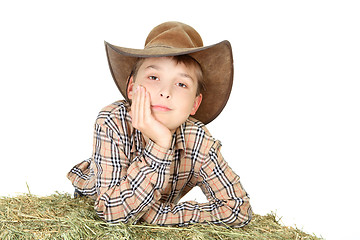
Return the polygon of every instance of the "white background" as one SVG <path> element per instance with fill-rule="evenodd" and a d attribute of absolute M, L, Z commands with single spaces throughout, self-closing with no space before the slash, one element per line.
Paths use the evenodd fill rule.
<path fill-rule="evenodd" d="M 359 210 L 360 110 L 360 8 L 357 1 L 319 1 L 315 0 L 291 1 L 164 1 L 25 1 L 13 0 L 0 3 L 0 94 L 1 114 L 0 123 L 1 151 L 0 197 L 27 192 L 26 182 L 32 194 L 47 195 L 57 192 L 72 192 L 72 186 L 65 176 L 72 166 L 91 156 L 93 125 L 98 112 L 101 108 L 121 98 L 108 69 L 103 40 L 124 47 L 142 48 L 148 32 L 155 26 L 165 21 L 174 20 L 191 24 L 202 36 L 206 46 L 226 39 L 232 43 L 235 69 L 233 91 L 228 104 L 220 117 L 208 126 L 213 135 L 223 142 L 222 153 L 231 166 L 241 177 L 243 185 L 250 195 L 254 212 L 262 215 L 275 211 L 284 224 L 297 226 L 307 232 L 330 239 L 359 239 Z"/>

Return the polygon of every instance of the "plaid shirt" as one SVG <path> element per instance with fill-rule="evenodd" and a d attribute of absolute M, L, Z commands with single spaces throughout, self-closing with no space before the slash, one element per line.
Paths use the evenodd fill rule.
<path fill-rule="evenodd" d="M 184 226 L 193 223 L 207 223 L 224 224 L 236 227 L 244 226 L 251 220 L 252 214 L 248 196 L 241 184 L 239 178 L 226 163 L 220 152 L 221 143 L 213 139 L 204 125 L 200 122 L 191 117 L 176 130 L 173 137 L 172 147 L 167 150 L 150 141 L 146 144 L 140 131 L 133 129 L 128 111 L 130 107 L 129 103 L 125 101 L 118 101 L 104 108 L 99 114 L 95 124 L 93 151 L 92 157 L 74 166 L 67 175 L 77 191 L 95 199 L 95 209 L 98 215 L 107 222 L 124 222 L 141 220 L 151 224 Z M 199 186 L 208 199 L 208 203 L 198 203 L 194 201 L 180 202 L 178 201 L 195 186 Z"/>

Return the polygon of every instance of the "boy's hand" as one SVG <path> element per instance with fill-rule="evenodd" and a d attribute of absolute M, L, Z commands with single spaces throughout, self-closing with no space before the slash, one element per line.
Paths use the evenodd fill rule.
<path fill-rule="evenodd" d="M 136 90 L 133 95 L 131 110 L 130 114 L 132 118 L 132 126 L 142 132 L 145 136 L 149 138 L 153 141 L 158 145 L 165 148 L 170 148 L 171 144 L 172 136 L 171 131 L 154 117 L 151 113 L 151 106 L 150 95 L 143 86 L 138 86 Z"/>

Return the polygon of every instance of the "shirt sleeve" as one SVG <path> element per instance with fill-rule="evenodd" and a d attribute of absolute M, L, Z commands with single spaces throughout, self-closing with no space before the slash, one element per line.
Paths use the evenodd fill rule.
<path fill-rule="evenodd" d="M 129 154 L 124 153 L 124 146 L 129 143 L 123 141 L 128 141 L 121 132 L 116 131 L 105 124 L 99 124 L 97 121 L 95 128 L 93 153 L 94 165 L 94 173 L 96 180 L 95 185 L 98 197 L 95 203 L 95 209 L 98 215 L 107 222 L 127 222 L 131 219 L 138 218 L 152 206 L 157 201 L 162 197 L 160 193 L 165 186 L 169 179 L 169 167 L 173 157 L 173 151 L 160 147 L 150 140 L 141 155 L 129 159 Z"/>
<path fill-rule="evenodd" d="M 224 224 L 228 226 L 241 227 L 249 223 L 252 217 L 252 212 L 248 195 L 241 185 L 239 177 L 232 170 L 225 161 L 220 152 L 220 144 L 217 140 L 212 147 L 207 158 L 204 162 L 200 170 L 199 184 L 202 190 L 208 199 L 208 203 L 198 203 L 194 201 L 189 201 L 176 204 L 154 203 L 150 209 L 142 218 L 147 222 L 162 225 L 186 225 L 194 223 L 203 223 Z"/>

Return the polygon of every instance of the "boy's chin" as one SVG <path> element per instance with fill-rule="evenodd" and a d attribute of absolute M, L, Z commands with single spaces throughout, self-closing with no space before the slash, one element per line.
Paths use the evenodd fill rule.
<path fill-rule="evenodd" d="M 168 124 L 164 123 L 166 124 L 163 123 L 173 134 L 176 130 L 182 123 L 180 124 L 172 124 L 174 123 L 170 124 Z"/>
<path fill-rule="evenodd" d="M 177 128 L 183 124 L 186 120 L 186 117 L 184 120 L 180 119 L 176 119 L 176 121 L 172 121 L 168 119 L 163 119 L 160 117 L 156 117 L 156 119 L 168 128 L 172 133 L 175 132 Z"/>

